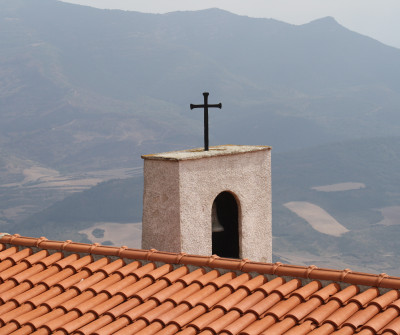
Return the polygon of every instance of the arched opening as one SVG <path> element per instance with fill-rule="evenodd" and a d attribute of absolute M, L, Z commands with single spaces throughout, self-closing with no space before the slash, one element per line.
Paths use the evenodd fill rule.
<path fill-rule="evenodd" d="M 238 209 L 238 205 L 234 196 L 230 193 L 225 191 L 219 194 L 215 199 L 213 203 L 211 216 L 212 220 L 212 253 L 222 257 L 239 258 L 239 221 L 238 217 L 239 213 Z"/>

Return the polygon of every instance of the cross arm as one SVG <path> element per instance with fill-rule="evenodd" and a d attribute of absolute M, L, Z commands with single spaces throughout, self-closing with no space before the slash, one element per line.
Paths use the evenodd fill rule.
<path fill-rule="evenodd" d="M 208 104 L 207 107 L 210 108 L 217 108 L 222 109 L 222 103 L 218 103 L 220 104 Z M 198 105 L 194 104 L 190 104 L 190 108 L 191 110 L 197 108 L 204 108 L 205 106 L 204 104 Z"/>
<path fill-rule="evenodd" d="M 215 108 L 223 109 L 222 108 L 222 103 L 218 103 L 220 104 L 209 104 L 208 107 Z"/>
<path fill-rule="evenodd" d="M 197 108 L 203 108 L 206 106 L 204 104 L 198 105 L 194 104 L 190 104 L 190 108 L 191 110 Z"/>

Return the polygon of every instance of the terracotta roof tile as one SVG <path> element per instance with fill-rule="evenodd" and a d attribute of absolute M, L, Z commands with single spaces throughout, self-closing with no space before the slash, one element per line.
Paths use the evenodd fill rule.
<path fill-rule="evenodd" d="M 268 334 L 271 335 L 280 335 L 284 333 L 296 325 L 296 321 L 294 319 L 290 318 L 286 318 L 281 321 L 276 323 L 268 329 Z"/>
<path fill-rule="evenodd" d="M 18 252 L 19 250 L 19 248 L 17 247 L 13 247 L 7 248 L 7 246 L 3 244 L 2 247 L 0 254 L 0 260 L 2 261 L 14 254 Z M 30 248 L 30 253 L 31 255 L 32 251 Z"/>
<path fill-rule="evenodd" d="M 386 308 L 390 303 L 390 307 L 393 307 L 399 310 L 399 307 L 400 299 L 398 299 L 400 295 L 399 291 L 395 290 L 392 290 L 388 292 L 379 296 L 372 301 L 371 304 L 375 304 L 382 309 Z"/>
<path fill-rule="evenodd" d="M 224 331 L 229 333 L 236 334 L 238 333 L 256 321 L 257 319 L 254 314 L 250 313 L 247 313 L 242 316 L 235 321 L 228 325 L 224 328 Z"/>
<path fill-rule="evenodd" d="M 346 321 L 343 324 L 344 327 L 351 327 L 354 329 L 356 329 L 361 326 L 368 322 L 370 319 L 380 312 L 380 308 L 375 305 L 370 305 L 363 309 L 359 310 L 358 312 L 353 315 Z"/>
<path fill-rule="evenodd" d="M 281 301 L 287 295 L 295 290 L 301 285 L 301 281 L 297 279 L 294 279 L 280 286 L 272 291 L 270 295 L 269 295 L 251 308 L 248 311 L 255 314 L 257 318 L 262 316 L 261 315 Z"/>
<path fill-rule="evenodd" d="M 321 325 L 324 320 L 325 320 L 333 313 L 343 306 L 344 303 L 359 292 L 359 288 L 355 285 L 351 285 L 342 290 L 334 295 L 328 299 L 327 303 L 319 307 L 306 317 L 306 320 L 309 320 L 318 325 Z"/>
<path fill-rule="evenodd" d="M 223 309 L 219 308 L 215 308 L 209 312 L 202 315 L 194 320 L 188 324 L 189 327 L 193 327 L 198 331 L 202 330 L 212 322 L 216 320 L 224 315 L 224 313 Z"/>
<path fill-rule="evenodd" d="M 250 335 L 261 334 L 278 321 L 276 318 L 270 315 L 267 315 L 267 316 L 261 319 L 256 321 L 242 331 L 240 332 L 244 335 Z"/>
<path fill-rule="evenodd" d="M 111 323 L 114 319 L 109 315 L 105 315 L 98 317 L 94 320 L 91 319 L 91 315 L 87 315 L 84 319 L 82 323 L 80 323 L 80 318 L 64 325 L 60 330 L 67 334 L 69 334 L 75 331 L 75 334 L 89 334 L 93 333 L 97 330 Z"/>
<path fill-rule="evenodd" d="M 158 322 L 162 323 L 164 325 L 168 324 L 170 321 L 183 314 L 190 310 L 190 306 L 186 305 L 188 304 L 182 303 L 184 304 L 181 304 L 169 311 L 159 316 L 155 321 Z"/>
<path fill-rule="evenodd" d="M 0 334 L 64 335 L 69 334 L 109 334 L 206 335 L 267 334 L 271 335 L 334 334 L 387 335 L 400 333 L 400 278 L 353 272 L 349 270 L 340 271 L 288 265 L 279 263 L 271 264 L 211 257 L 112 247 L 79 243 L 50 241 L 13 235 L 0 238 Z"/>
<path fill-rule="evenodd" d="M 138 321 L 127 326 L 114 333 L 102 333 L 100 332 L 94 333 L 100 335 L 111 334 L 120 335 L 135 334 L 144 329 L 147 325 L 145 321 L 143 320 L 138 320 Z"/>
<path fill-rule="evenodd" d="M 339 309 L 329 316 L 324 320 L 324 324 L 329 323 L 333 328 L 333 330 L 338 329 L 339 326 L 350 317 L 357 312 L 360 308 L 358 304 L 354 302 L 349 302 L 347 305 L 342 308 Z"/>
<path fill-rule="evenodd" d="M 81 316 L 80 315 L 76 315 L 73 313 L 69 313 L 69 317 L 67 313 L 65 318 L 69 318 L 62 321 L 59 326 L 59 330 L 66 334 L 69 334 L 93 321 L 97 318 L 97 315 L 93 313 L 88 313 Z"/>
<path fill-rule="evenodd" d="M 20 261 L 29 256 L 33 253 L 32 249 L 21 249 L 23 250 L 17 252 L 18 249 L 16 247 L 12 247 L 7 250 L 12 253 L 11 254 L 7 256 L 7 252 L 5 251 L 1 253 L 3 257 L 0 258 L 6 257 L 5 260 L 1 259 L 2 261 L 0 268 L 0 271 L 4 271 L 7 268 L 14 265 L 19 261 Z M 2 246 L 5 248 L 4 244 Z"/>
<path fill-rule="evenodd" d="M 219 285 L 215 284 L 216 280 L 214 280 L 209 283 L 203 288 L 199 291 L 191 295 L 185 299 L 184 298 L 183 303 L 187 304 L 189 307 L 193 308 L 194 306 L 202 301 L 212 294 L 216 292 L 221 284 L 227 282 L 232 278 L 234 274 L 230 272 L 218 278 L 223 280 L 224 281 L 219 280 Z"/>
<path fill-rule="evenodd" d="M 295 320 L 296 322 L 300 322 L 303 318 L 316 309 L 321 305 L 332 295 L 336 293 L 340 290 L 340 286 L 335 283 L 332 283 L 312 294 L 309 300 L 303 303 L 296 307 L 287 314 L 287 316 Z"/>
<path fill-rule="evenodd" d="M 232 310 L 235 310 L 242 314 L 246 313 L 249 309 L 266 297 L 262 291 L 256 291 L 245 298 L 232 307 Z"/>
<path fill-rule="evenodd" d="M 170 324 L 174 324 L 179 327 L 177 328 L 182 328 L 186 325 L 198 318 L 202 315 L 206 313 L 207 309 L 203 306 L 199 305 L 195 307 L 194 307 L 186 312 L 176 317 L 175 319 L 171 320 Z"/>
<path fill-rule="evenodd" d="M 129 319 L 125 317 L 121 317 L 113 322 L 110 322 L 109 324 L 102 326 L 104 327 L 99 328 L 92 332 L 93 334 L 100 335 L 113 334 L 122 329 L 130 324 L 132 324 L 130 319 L 129 321 Z M 86 333 L 80 332 L 78 329 L 77 334 L 84 334 Z M 144 328 L 146 324 L 142 319 L 140 323 L 144 323 Z"/>
<path fill-rule="evenodd" d="M 160 331 L 155 334 L 159 335 L 172 335 L 178 333 L 180 331 L 180 327 L 174 324 L 169 324 L 169 325 L 165 327 Z"/>
<path fill-rule="evenodd" d="M 382 328 L 388 324 L 397 317 L 399 316 L 399 314 L 397 310 L 393 308 L 388 308 L 388 309 L 374 317 L 363 326 L 362 325 L 362 329 L 368 329 L 375 333 L 382 329 Z"/>
<path fill-rule="evenodd" d="M 311 321 L 307 321 L 306 319 L 306 321 L 297 326 L 294 327 L 284 333 L 286 335 L 302 335 L 311 333 L 315 328 L 317 326 Z"/>
<path fill-rule="evenodd" d="M 383 327 L 382 331 L 381 329 L 382 335 L 387 335 L 392 334 L 392 335 L 396 334 L 396 335 L 400 333 L 400 317 L 397 317 L 387 325 Z"/>

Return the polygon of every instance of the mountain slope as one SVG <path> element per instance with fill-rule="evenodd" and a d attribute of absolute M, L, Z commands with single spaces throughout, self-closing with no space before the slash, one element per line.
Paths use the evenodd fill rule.
<path fill-rule="evenodd" d="M 189 104 L 202 102 L 202 91 L 210 91 L 210 103 L 223 102 L 222 110 L 210 111 L 210 144 L 270 144 L 276 152 L 302 149 L 321 143 L 399 134 L 400 128 L 400 51 L 344 28 L 331 18 L 324 18 L 299 27 L 273 20 L 247 18 L 216 9 L 193 12 L 181 12 L 159 15 L 97 9 L 47 0 L 0 0 L 0 139 L 1 221 L 18 223 L 71 193 L 64 188 L 40 189 L 23 182 L 31 168 L 62 176 L 93 175 L 98 171 L 141 167 L 140 154 L 202 146 L 203 118 L 201 111 L 189 111 Z"/>
<path fill-rule="evenodd" d="M 273 213 L 273 247 L 275 259 L 287 263 L 315 265 L 336 268 L 349 267 L 354 270 L 384 272 L 399 275 L 400 270 L 396 256 L 399 248 L 397 242 L 400 232 L 400 192 L 398 188 L 400 181 L 400 137 L 376 138 L 367 144 L 363 141 L 348 141 L 287 153 L 272 153 Z M 95 229 L 99 222 L 109 222 L 128 223 L 141 222 L 143 186 L 141 176 L 134 179 L 117 180 L 104 183 L 80 194 L 74 195 L 29 218 L 17 226 L 10 226 L 7 230 L 35 236 L 44 235 L 50 238 L 72 238 L 85 241 L 94 237 L 78 235 L 78 231 Z M 288 208 L 287 203 L 298 203 L 304 208 L 308 203 L 325 211 L 344 227 L 347 232 L 337 235 L 332 231 L 320 232 L 306 220 Z M 140 233 L 135 229 L 128 229 L 127 234 L 131 234 L 132 241 L 140 241 Z M 323 222 L 324 216 L 318 221 Z"/>
<path fill-rule="evenodd" d="M 348 138 L 394 134 L 399 130 L 400 51 L 345 29 L 329 17 L 301 26 L 295 26 L 271 20 L 242 17 L 216 9 L 194 12 L 182 12 L 159 15 L 95 9 L 48 0 L 2 0 L 1 7 L 3 32 L 0 39 L 6 47 L 0 66 L 1 71 L 15 77 L 1 93 L 6 97 L 1 103 L 2 112 L 8 116 L 1 123 L 6 144 L 14 151 L 59 168 L 71 167 L 69 162 L 74 161 L 75 167 L 92 168 L 98 164 L 108 165 L 96 148 L 102 147 L 103 155 L 113 155 L 107 144 L 124 152 L 128 143 L 137 155 L 142 150 L 147 151 L 155 145 L 161 149 L 179 146 L 178 138 L 190 143 L 201 143 L 201 114 L 188 111 L 188 104 L 201 99 L 201 91 L 210 90 L 210 99 L 222 100 L 225 108 L 212 116 L 212 138 L 218 143 L 271 143 L 277 150 Z M 117 164 L 131 164 L 133 155 L 119 155 Z M 84 160 L 88 153 L 95 157 L 95 165 Z M 48 145 L 43 153 L 43 142 Z"/>

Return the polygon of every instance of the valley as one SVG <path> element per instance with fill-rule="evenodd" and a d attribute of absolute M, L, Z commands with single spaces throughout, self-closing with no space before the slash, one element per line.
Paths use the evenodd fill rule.
<path fill-rule="evenodd" d="M 123 179 L 142 175 L 142 167 L 130 168 L 119 168 L 107 170 L 89 171 L 82 173 L 63 174 L 56 170 L 38 166 L 31 166 L 20 170 L 19 178 L 14 174 L 12 178 L 13 182 L 0 184 L 0 198 L 2 198 L 0 206 L 0 222 L 4 223 L 17 223 L 61 200 L 74 193 L 86 190 L 102 182 L 114 179 Z M 5 175 L 2 180 L 6 181 Z"/>
<path fill-rule="evenodd" d="M 0 4 L 0 222 L 3 231 L 53 239 L 139 246 L 143 188 L 141 155 L 176 150 L 201 147 L 203 142 L 203 115 L 189 109 L 190 103 L 198 103 L 202 92 L 209 91 L 211 101 L 221 101 L 223 108 L 210 114 L 210 144 L 272 145 L 272 167 L 274 260 L 399 274 L 400 200 L 400 50 L 349 30 L 330 16 L 299 26 L 268 19 L 255 19 L 216 9 L 158 15 L 114 10 L 102 10 L 49 0 L 2 0 Z"/>

